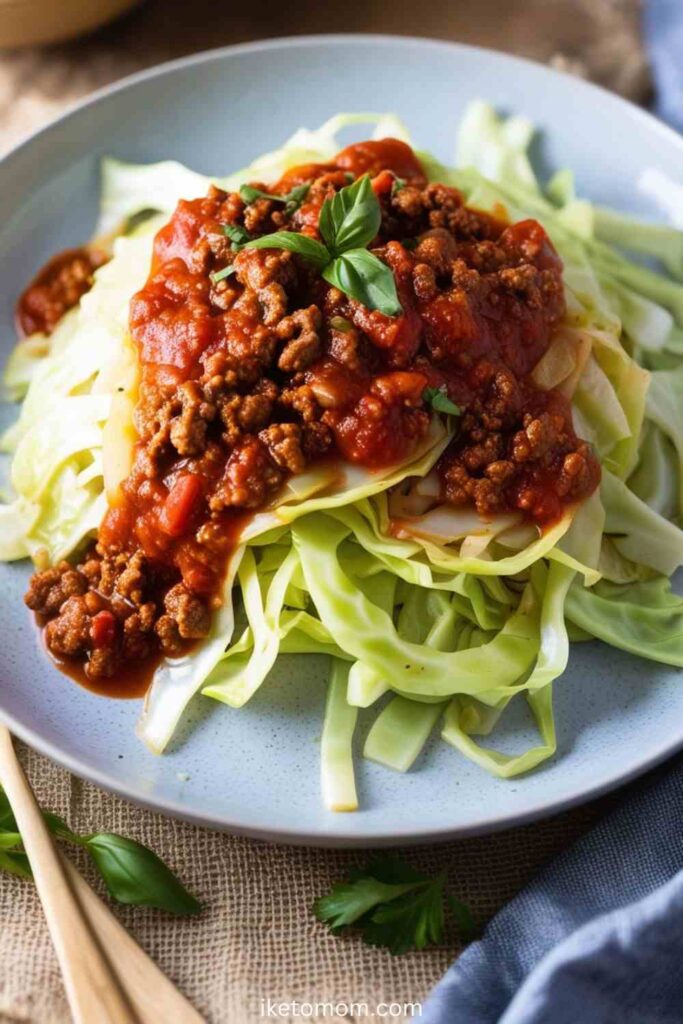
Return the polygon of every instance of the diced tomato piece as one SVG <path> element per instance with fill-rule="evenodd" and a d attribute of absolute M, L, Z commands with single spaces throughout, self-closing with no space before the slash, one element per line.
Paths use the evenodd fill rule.
<path fill-rule="evenodd" d="M 91 627 L 91 637 L 95 648 L 112 647 L 116 638 L 116 632 L 117 626 L 116 619 L 112 612 L 108 610 L 101 610 L 93 617 Z"/>
<path fill-rule="evenodd" d="M 195 474 L 185 474 L 177 479 L 170 490 L 159 515 L 159 524 L 166 533 L 172 536 L 180 536 L 188 530 L 191 524 L 194 513 L 198 506 L 202 492 L 202 480 L 200 476 Z"/>

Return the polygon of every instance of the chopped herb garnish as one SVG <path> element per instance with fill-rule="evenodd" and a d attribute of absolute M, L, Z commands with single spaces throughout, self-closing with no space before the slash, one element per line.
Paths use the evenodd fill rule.
<path fill-rule="evenodd" d="M 240 187 L 240 196 L 247 203 L 251 203 L 259 199 L 268 199 L 274 201 L 285 203 L 285 214 L 290 215 L 298 209 L 306 197 L 310 189 L 310 183 L 307 182 L 296 186 L 291 189 L 289 193 L 282 195 L 267 192 L 248 185 L 244 185 Z"/>
<path fill-rule="evenodd" d="M 219 271 L 211 273 L 210 278 L 213 284 L 216 284 L 225 279 L 235 271 L 235 267 L 232 265 L 228 265 Z"/>
<path fill-rule="evenodd" d="M 394 180 L 392 184 L 391 193 L 391 198 L 394 198 L 396 194 L 402 190 L 407 184 L 406 180 L 401 178 L 397 176 L 394 176 Z"/>
<path fill-rule="evenodd" d="M 233 224 L 224 224 L 222 227 L 223 233 L 232 241 L 232 250 L 237 251 L 245 245 L 252 238 L 244 226 Z"/>
<path fill-rule="evenodd" d="M 329 893 L 316 901 L 312 910 L 316 917 L 329 925 L 335 935 L 350 927 L 360 930 L 363 940 L 369 945 L 385 947 L 394 955 L 402 954 L 413 948 L 419 949 L 441 942 L 444 926 L 444 896 L 463 940 L 468 941 L 474 936 L 475 928 L 468 907 L 445 892 L 446 872 L 434 877 L 423 875 L 396 857 L 381 857 L 372 861 L 363 869 L 352 872 L 346 882 L 335 884 Z"/>
<path fill-rule="evenodd" d="M 349 333 L 353 328 L 353 324 L 345 318 L 340 316 L 334 316 L 330 318 L 329 323 L 330 327 L 343 333 Z"/>
<path fill-rule="evenodd" d="M 430 405 L 435 411 L 452 415 L 461 415 L 461 409 L 448 396 L 445 385 L 440 387 L 426 387 L 422 395 L 424 402 Z"/>
<path fill-rule="evenodd" d="M 381 221 L 381 210 L 368 175 L 364 175 L 323 203 L 319 220 L 320 232 L 324 241 L 320 242 L 300 233 L 283 231 L 260 237 L 246 243 L 246 248 L 283 248 L 297 253 L 314 266 L 328 282 L 372 310 L 377 310 L 389 316 L 397 316 L 403 311 L 398 299 L 394 277 L 390 268 L 365 248 L 377 235 Z"/>

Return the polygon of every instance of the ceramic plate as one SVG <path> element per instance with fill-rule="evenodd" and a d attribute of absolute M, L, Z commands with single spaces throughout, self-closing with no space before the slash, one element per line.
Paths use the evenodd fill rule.
<path fill-rule="evenodd" d="M 47 662 L 21 598 L 30 569 L 19 564 L 0 567 L 0 710 L 17 735 L 83 777 L 165 813 L 217 827 L 276 840 L 335 845 L 374 845 L 432 840 L 500 828 L 559 810 L 626 781 L 683 745 L 683 680 L 678 672 L 593 643 L 572 649 L 569 669 L 555 687 L 559 739 L 557 756 L 531 775 L 510 781 L 493 779 L 441 742 L 434 742 L 406 776 L 358 759 L 360 812 L 337 816 L 322 809 L 319 790 L 319 744 L 326 673 L 322 660 L 281 658 L 275 676 L 247 706 L 239 711 L 196 697 L 180 733 L 165 756 L 153 757 L 134 737 L 139 702 L 110 700 L 88 693 L 57 672 Z M 348 36 L 279 40 L 215 51 L 148 71 L 102 92 L 23 144 L 0 163 L 1 344 L 3 362 L 13 343 L 12 305 L 23 285 L 43 259 L 90 236 L 96 215 L 99 158 L 106 153 L 136 163 L 173 157 L 206 174 L 222 174 L 277 146 L 300 125 L 313 127 L 342 109 L 396 111 L 406 121 L 419 148 L 432 150 L 444 161 L 452 160 L 456 127 L 467 102 L 482 96 L 504 110 L 525 112 L 543 131 L 536 156 L 542 168 L 573 167 L 581 193 L 609 205 L 663 218 L 638 189 L 641 172 L 652 167 L 683 181 L 683 141 L 648 115 L 594 86 L 511 57 L 457 45 L 388 37 Z M 509 721 L 499 744 L 510 751 L 529 741 L 527 720 Z"/>

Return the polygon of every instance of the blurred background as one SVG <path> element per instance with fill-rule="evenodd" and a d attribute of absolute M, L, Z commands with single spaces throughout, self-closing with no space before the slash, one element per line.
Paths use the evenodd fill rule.
<path fill-rule="evenodd" d="M 313 33 L 370 32 L 427 36 L 485 46 L 536 59 L 600 83 L 640 103 L 648 103 L 651 93 L 650 74 L 641 40 L 641 0 L 433 0 L 421 3 L 381 0 L 323 0 L 314 4 L 311 0 L 261 0 L 257 3 L 221 3 L 213 0 L 0 0 L 0 151 L 8 147 L 90 91 L 141 68 L 201 50 L 268 37 Z M 407 67 L 405 87 L 410 88 L 410 71 Z"/>

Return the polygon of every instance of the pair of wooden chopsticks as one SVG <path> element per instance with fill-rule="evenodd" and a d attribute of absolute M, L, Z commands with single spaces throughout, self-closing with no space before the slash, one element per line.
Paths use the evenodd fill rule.
<path fill-rule="evenodd" d="M 133 939 L 66 858 L 60 854 L 53 843 L 31 789 L 16 756 L 9 731 L 0 723 L 0 780 L 10 801 L 32 870 L 63 976 L 68 999 L 76 1024 L 157 1024 L 168 1021 L 174 1024 L 202 1024 L 202 1018 Z"/>

